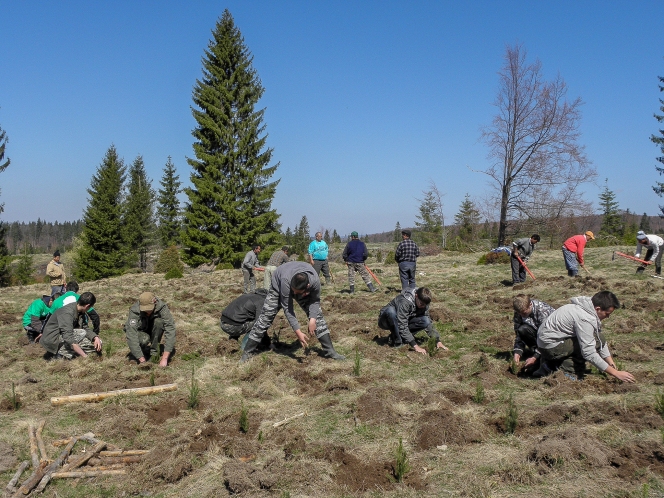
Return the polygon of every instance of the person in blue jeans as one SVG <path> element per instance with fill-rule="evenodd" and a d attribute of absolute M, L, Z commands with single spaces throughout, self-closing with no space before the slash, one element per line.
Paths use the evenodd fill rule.
<path fill-rule="evenodd" d="M 419 249 L 416 243 L 410 239 L 411 235 L 411 231 L 405 229 L 401 231 L 403 241 L 399 243 L 395 252 L 395 260 L 399 266 L 399 273 L 402 286 L 402 290 L 412 289 L 416 288 L 415 276 L 416 270 L 416 261 L 420 254 Z"/>
<path fill-rule="evenodd" d="M 378 325 L 380 329 L 391 331 L 389 342 L 392 347 L 400 347 L 405 343 L 410 345 L 416 352 L 427 355 L 426 351 L 417 344 L 413 334 L 425 329 L 429 336 L 437 340 L 436 348 L 448 350 L 440 340 L 440 336 L 434 326 L 429 314 L 429 307 L 432 297 L 430 290 L 424 286 L 419 288 L 404 290 L 379 311 Z"/>

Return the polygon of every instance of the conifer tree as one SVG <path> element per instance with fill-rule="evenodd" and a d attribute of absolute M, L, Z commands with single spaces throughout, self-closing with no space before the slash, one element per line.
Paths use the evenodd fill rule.
<path fill-rule="evenodd" d="M 330 234 L 328 229 L 326 229 L 324 233 L 323 240 L 329 245 L 331 242 Z"/>
<path fill-rule="evenodd" d="M 653 143 L 659 146 L 662 156 L 657 157 L 656 160 L 663 166 L 656 166 L 656 169 L 660 175 L 664 173 L 664 129 L 659 129 L 659 136 L 653 134 L 650 138 Z M 654 113 L 654 116 L 659 123 L 664 123 L 664 99 L 659 99 L 660 105 L 660 110 L 663 114 L 659 115 Z M 664 183 L 659 182 L 652 189 L 661 197 L 664 193 Z M 659 85 L 659 90 L 664 92 L 664 81 L 664 77 L 658 77 L 659 80 L 663 85 Z M 664 206 L 660 206 L 661 213 L 660 216 L 664 215 Z"/>
<path fill-rule="evenodd" d="M 401 233 L 401 227 L 399 221 L 397 221 L 396 224 L 393 235 L 393 242 L 399 242 L 402 240 Z"/>
<path fill-rule="evenodd" d="M 182 237 L 185 261 L 193 266 L 212 260 L 239 264 L 250 245 L 257 242 L 264 246 L 275 242 L 279 236 L 277 223 L 278 215 L 271 205 L 279 181 L 269 182 L 279 164 L 269 166 L 273 150 L 266 147 L 265 126 L 263 122 L 264 109 L 256 110 L 256 106 L 264 91 L 257 73 L 252 64 L 253 58 L 229 11 L 225 10 L 221 18 L 217 22 L 203 59 L 203 74 L 194 87 L 192 112 L 197 124 L 193 132 L 195 159 L 189 158 L 188 162 L 193 170 L 190 178 L 193 187 L 185 189 L 188 200 L 185 207 Z"/>
<path fill-rule="evenodd" d="M 125 267 L 126 249 L 123 226 L 123 200 L 122 196 L 125 179 L 125 168 L 123 160 L 119 158 L 114 145 L 110 146 L 92 179 L 88 190 L 89 198 L 83 217 L 84 224 L 81 236 L 82 246 L 79 252 L 75 255 L 76 273 L 78 280 L 85 281 L 100 279 L 121 274 Z"/>
<path fill-rule="evenodd" d="M 475 227 L 480 223 L 480 214 L 475 204 L 471 199 L 469 194 L 466 194 L 464 200 L 461 204 L 459 210 L 454 219 L 459 229 L 459 235 L 462 240 L 467 241 L 472 240 L 475 231 Z"/>
<path fill-rule="evenodd" d="M 599 196 L 600 202 L 600 207 L 603 215 L 601 227 L 599 233 L 602 235 L 609 235 L 621 238 L 624 231 L 624 225 L 620 215 L 616 198 L 615 193 L 608 188 L 608 179 L 606 179 L 604 188 Z"/>
<path fill-rule="evenodd" d="M 649 216 L 644 212 L 639 224 L 639 230 L 641 230 L 647 233 L 651 233 L 650 221 Z"/>
<path fill-rule="evenodd" d="M 332 241 L 334 243 L 341 243 L 341 238 L 339 234 L 337 233 L 336 229 L 333 230 Z"/>
<path fill-rule="evenodd" d="M 147 177 L 142 156 L 138 155 L 129 169 L 127 193 L 124 209 L 124 236 L 126 244 L 129 250 L 127 264 L 134 265 L 138 261 L 140 269 L 145 270 L 147 265 L 147 251 L 153 240 L 155 230 L 154 215 L 154 205 L 155 193 L 151 185 L 151 181 Z"/>
<path fill-rule="evenodd" d="M 170 246 L 179 244 L 180 240 L 181 224 L 181 216 L 179 200 L 177 195 L 180 191 L 181 184 L 170 155 L 168 158 L 160 184 L 162 188 L 158 190 L 158 205 L 157 210 L 159 225 L 159 235 L 161 244 L 165 248 Z"/>

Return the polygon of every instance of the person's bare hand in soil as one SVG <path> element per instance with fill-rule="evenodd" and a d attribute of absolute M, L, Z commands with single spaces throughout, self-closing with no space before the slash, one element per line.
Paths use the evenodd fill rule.
<path fill-rule="evenodd" d="M 417 345 L 415 345 L 414 348 L 414 350 L 418 353 L 422 354 L 426 356 L 427 355 L 427 351 L 423 348 Z"/>

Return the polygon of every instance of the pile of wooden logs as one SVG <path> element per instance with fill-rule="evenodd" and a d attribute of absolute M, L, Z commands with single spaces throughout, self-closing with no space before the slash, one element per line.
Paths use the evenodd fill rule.
<path fill-rule="evenodd" d="M 13 497 L 23 497 L 31 493 L 41 493 L 52 479 L 63 478 L 78 478 L 126 474 L 126 464 L 140 462 L 143 455 L 148 454 L 149 450 L 122 450 L 116 446 L 97 439 L 94 434 L 89 433 L 53 442 L 56 447 L 65 446 L 54 461 L 49 459 L 41 436 L 45 421 L 41 421 L 36 428 L 33 424 L 29 424 L 29 436 L 33 473 L 18 487 L 18 483 L 22 474 L 30 465 L 29 461 L 22 462 L 17 471 L 6 487 L 6 491 Z M 93 444 L 93 448 L 85 448 L 81 454 L 70 455 L 78 441 Z"/>

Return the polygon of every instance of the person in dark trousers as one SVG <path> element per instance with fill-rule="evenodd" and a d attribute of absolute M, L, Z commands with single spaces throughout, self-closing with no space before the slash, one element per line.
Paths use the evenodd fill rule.
<path fill-rule="evenodd" d="M 359 239 L 358 232 L 354 231 L 351 234 L 351 239 L 346 245 L 342 254 L 342 257 L 348 268 L 348 279 L 351 293 L 355 293 L 355 273 L 358 272 L 367 286 L 370 292 L 376 292 L 373 283 L 365 265 L 365 262 L 368 256 L 368 251 L 364 242 Z"/>
<path fill-rule="evenodd" d="M 40 343 L 54 359 L 72 359 L 78 356 L 85 357 L 95 352 L 100 354 L 102 349 L 102 342 L 98 335 L 87 327 L 86 313 L 96 302 L 95 296 L 89 292 L 85 292 L 79 298 L 77 302 L 70 303 L 55 311 L 44 326 Z"/>
<path fill-rule="evenodd" d="M 534 250 L 536 244 L 540 241 L 540 237 L 538 234 L 534 234 L 529 238 L 522 238 L 515 240 L 512 244 L 511 262 L 512 276 L 512 283 L 517 284 L 526 281 L 526 269 L 519 261 L 516 256 L 518 255 L 524 263 L 528 261 Z"/>
<path fill-rule="evenodd" d="M 65 293 L 53 300 L 51 307 L 51 311 L 52 313 L 61 307 L 70 303 L 77 301 L 80 296 L 78 293 L 79 291 L 79 284 L 75 281 L 69 281 L 67 284 Z M 93 325 L 93 330 L 98 336 L 100 333 L 100 317 L 94 307 L 87 310 L 87 316 Z"/>
<path fill-rule="evenodd" d="M 399 273 L 402 286 L 402 290 L 413 289 L 416 287 L 415 274 L 416 276 L 416 261 L 420 254 L 419 249 L 416 243 L 410 239 L 411 235 L 411 231 L 405 229 L 401 231 L 403 241 L 399 243 L 395 252 L 395 260 L 399 266 Z"/>
<path fill-rule="evenodd" d="M 41 337 L 41 332 L 46 320 L 52 312 L 51 307 L 55 298 L 56 299 L 60 296 L 59 292 L 52 295 L 54 296 L 44 296 L 32 302 L 24 314 L 22 324 L 30 343 L 38 342 Z"/>
<path fill-rule="evenodd" d="M 56 250 L 53 254 L 53 259 L 47 264 L 46 274 L 49 279 L 51 288 L 51 296 L 57 292 L 61 294 L 65 292 L 66 276 L 64 265 L 60 262 L 61 256 L 59 250 Z"/>
<path fill-rule="evenodd" d="M 255 291 L 256 285 L 256 279 L 254 274 L 254 270 L 261 271 L 264 269 L 259 265 L 258 255 L 261 251 L 261 245 L 254 245 L 251 251 L 247 252 L 243 260 L 241 268 L 244 279 L 244 293 L 251 293 Z"/>
<path fill-rule="evenodd" d="M 151 292 L 144 292 L 139 295 L 139 300 L 131 307 L 124 328 L 131 356 L 140 364 L 146 363 L 146 356 L 149 358 L 155 355 L 159 355 L 161 338 L 164 337 L 164 350 L 158 365 L 165 368 L 175 348 L 176 332 L 175 322 L 166 303 L 158 298 Z"/>
<path fill-rule="evenodd" d="M 228 334 L 230 339 L 234 339 L 238 340 L 242 334 L 247 334 L 252 328 L 263 307 L 268 291 L 260 287 L 253 293 L 241 295 L 229 303 L 227 307 L 222 311 L 220 322 L 221 329 Z M 262 343 L 262 347 L 267 348 L 270 344 L 269 334 L 265 334 Z M 245 336 L 242 346 L 244 348 L 248 339 L 248 335 Z"/>
<path fill-rule="evenodd" d="M 646 235 L 644 231 L 639 231 L 636 236 L 637 240 L 637 246 L 635 255 L 636 259 L 641 257 L 641 251 L 644 247 L 646 249 L 646 253 L 643 259 L 646 261 L 655 260 L 655 275 L 661 275 L 661 266 L 662 256 L 664 252 L 664 239 L 656 235 L 652 234 Z M 642 265 L 637 268 L 636 273 L 642 273 L 645 269 L 646 265 Z"/>
<path fill-rule="evenodd" d="M 315 234 L 315 239 L 308 245 L 308 253 L 307 255 L 311 264 L 315 268 L 317 275 L 323 274 L 325 278 L 325 283 L 329 285 L 331 276 L 328 259 L 329 248 L 327 243 L 323 239 L 323 235 L 320 231 Z"/>
<path fill-rule="evenodd" d="M 545 376 L 556 370 L 561 370 L 568 377 L 574 380 L 581 380 L 585 374 L 586 360 L 599 370 L 615 377 L 622 381 L 632 383 L 636 380 L 630 372 L 617 370 L 601 328 L 601 322 L 609 317 L 620 305 L 616 296 L 608 291 L 600 291 L 591 297 L 583 296 L 572 298 L 569 304 L 562 306 L 549 315 L 538 330 L 537 343 L 542 362 L 540 367 L 533 375 L 537 377 Z"/>
<path fill-rule="evenodd" d="M 529 348 L 532 355 L 525 362 L 523 367 L 525 371 L 532 369 L 540 357 L 540 353 L 537 347 L 537 331 L 546 318 L 554 311 L 554 308 L 542 301 L 534 299 L 527 295 L 521 294 L 514 297 L 513 302 L 514 313 L 513 320 L 515 335 L 515 339 L 513 351 L 514 361 L 518 366 Z"/>
<path fill-rule="evenodd" d="M 425 329 L 429 336 L 437 340 L 436 348 L 448 350 L 442 343 L 429 315 L 429 307 L 432 297 L 430 290 L 424 286 L 419 288 L 404 290 L 379 311 L 378 325 L 381 329 L 390 331 L 389 343 L 393 347 L 400 347 L 405 343 L 410 345 L 416 352 L 427 355 L 426 351 L 417 344 L 413 334 Z"/>
<path fill-rule="evenodd" d="M 324 357 L 336 360 L 345 360 L 344 356 L 337 353 L 333 347 L 328 326 L 323 316 L 320 304 L 320 288 L 321 284 L 317 273 L 313 266 L 307 263 L 294 261 L 286 263 L 278 267 L 273 274 L 271 286 L 258 319 L 251 330 L 240 362 L 246 362 L 254 355 L 263 338 L 279 310 L 283 309 L 285 316 L 303 348 L 308 348 L 308 341 L 306 336 L 301 330 L 294 311 L 294 302 L 298 304 L 306 314 L 308 318 L 307 331 L 311 337 L 316 336 L 321 344 Z"/>

